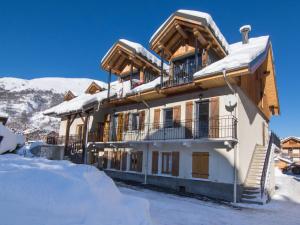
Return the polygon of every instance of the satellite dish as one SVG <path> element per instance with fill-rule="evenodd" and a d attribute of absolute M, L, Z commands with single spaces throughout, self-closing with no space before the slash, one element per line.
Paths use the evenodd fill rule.
<path fill-rule="evenodd" d="M 235 95 L 231 94 L 232 95 L 227 95 L 225 98 L 225 106 L 229 108 L 234 108 L 237 104 L 237 99 Z"/>

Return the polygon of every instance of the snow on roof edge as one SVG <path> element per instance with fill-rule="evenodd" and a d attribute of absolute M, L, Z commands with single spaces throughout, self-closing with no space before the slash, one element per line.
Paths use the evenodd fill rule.
<path fill-rule="evenodd" d="M 163 24 L 157 29 L 151 37 L 149 41 L 150 44 L 156 36 L 160 33 L 161 29 L 178 13 L 188 15 L 186 16 L 191 16 L 201 18 L 205 20 L 208 26 L 212 32 L 224 49 L 227 53 L 229 50 L 229 45 L 225 37 L 222 33 L 219 28 L 216 24 L 211 15 L 205 12 L 198 11 L 194 10 L 190 10 L 180 9 L 170 15 L 167 20 L 165 20 Z"/>

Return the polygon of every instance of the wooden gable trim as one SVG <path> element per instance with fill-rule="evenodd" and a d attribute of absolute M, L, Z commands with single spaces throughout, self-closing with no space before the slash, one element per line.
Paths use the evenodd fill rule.
<path fill-rule="evenodd" d="M 168 49 L 172 49 L 171 45 L 165 43 L 171 43 L 173 37 L 176 41 L 172 42 L 172 44 L 178 43 L 179 38 L 185 39 L 189 38 L 188 37 L 186 32 L 185 32 L 183 27 L 187 27 L 191 29 L 192 32 L 194 32 L 195 37 L 199 39 L 200 42 L 205 48 L 210 42 L 217 54 L 223 57 L 227 55 L 226 51 L 220 42 L 215 36 L 207 24 L 203 24 L 202 22 L 198 21 L 188 18 L 176 15 L 173 16 L 156 36 L 151 42 L 150 44 L 151 49 L 158 53 L 160 50 L 159 46 L 163 44 Z M 176 34 L 180 34 L 177 37 Z M 168 56 L 167 60 L 170 58 Z"/>
<path fill-rule="evenodd" d="M 64 96 L 64 101 L 70 101 L 72 99 L 76 97 L 76 96 L 73 92 L 69 90 Z"/>
<path fill-rule="evenodd" d="M 94 94 L 98 92 L 104 91 L 103 90 L 103 88 L 101 87 L 93 81 L 86 90 L 85 93 Z M 93 88 L 97 90 L 95 91 L 94 93 Z"/>
<path fill-rule="evenodd" d="M 159 65 L 154 64 L 146 59 L 147 58 L 143 57 L 139 54 L 138 54 L 132 49 L 126 45 L 118 41 L 110 51 L 103 61 L 102 60 L 101 66 L 104 70 L 108 71 L 111 69 L 116 75 L 120 75 L 123 71 L 124 67 L 132 62 L 135 67 L 138 68 L 149 67 L 151 68 L 159 74 L 160 70 Z"/>

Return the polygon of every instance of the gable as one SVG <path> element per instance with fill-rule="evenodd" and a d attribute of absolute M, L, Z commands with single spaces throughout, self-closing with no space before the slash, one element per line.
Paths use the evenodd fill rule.
<path fill-rule="evenodd" d="M 300 140 L 296 138 L 292 137 L 290 138 L 289 138 L 283 141 L 282 144 L 282 148 L 300 148 Z"/>
<path fill-rule="evenodd" d="M 92 82 L 85 92 L 85 93 L 90 94 L 94 94 L 102 91 L 103 89 L 98 85 L 94 82 Z"/>
<path fill-rule="evenodd" d="M 71 91 L 68 91 L 64 96 L 64 101 L 69 101 L 77 96 Z"/>

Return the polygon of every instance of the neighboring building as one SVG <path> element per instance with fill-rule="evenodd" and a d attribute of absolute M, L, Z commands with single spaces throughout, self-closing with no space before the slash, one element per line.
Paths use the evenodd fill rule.
<path fill-rule="evenodd" d="M 293 162 L 300 162 L 300 137 L 296 137 L 293 136 L 289 137 L 288 137 L 281 140 L 281 156 L 285 158 L 289 159 Z"/>
<path fill-rule="evenodd" d="M 269 133 L 269 121 L 273 115 L 279 115 L 280 111 L 276 84 L 271 42 L 269 36 L 265 36 L 247 39 L 250 26 L 241 27 L 243 41 L 229 45 L 210 15 L 198 11 L 179 10 L 169 17 L 150 39 L 150 48 L 161 57 L 160 59 L 141 45 L 127 40 L 121 39 L 112 46 L 101 61 L 101 67 L 109 73 L 109 82 L 113 73 L 119 80 L 108 83 L 107 88 L 83 94 L 46 111 L 45 114 L 62 118 L 60 133 L 68 158 L 82 156 L 80 161 L 96 164 L 113 178 L 136 181 L 231 201 L 242 201 L 262 202 L 274 191 L 273 172 L 273 144 L 279 139 L 274 135 Z M 72 134 L 81 141 L 72 141 Z"/>

